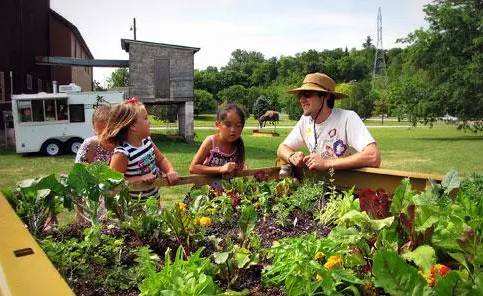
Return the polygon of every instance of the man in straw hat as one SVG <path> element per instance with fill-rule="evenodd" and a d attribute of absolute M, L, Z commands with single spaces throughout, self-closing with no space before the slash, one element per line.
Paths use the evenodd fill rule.
<path fill-rule="evenodd" d="M 306 76 L 301 87 L 287 91 L 297 96 L 303 110 L 303 115 L 288 136 L 278 148 L 277 154 L 279 158 L 297 167 L 305 165 L 311 170 L 325 171 L 330 168 L 339 169 L 345 169 L 365 167 L 379 167 L 381 161 L 379 151 L 376 142 L 358 115 L 353 111 L 334 108 L 334 101 L 347 96 L 335 91 L 335 82 L 328 75 L 320 73 L 313 73 Z M 305 156 L 303 152 L 296 151 L 305 145 L 311 153 Z"/>

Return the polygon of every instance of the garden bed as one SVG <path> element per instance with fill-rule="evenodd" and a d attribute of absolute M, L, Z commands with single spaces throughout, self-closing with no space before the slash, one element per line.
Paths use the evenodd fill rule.
<path fill-rule="evenodd" d="M 162 209 L 156 199 L 134 200 L 129 197 L 122 176 L 103 166 L 85 166 L 77 164 L 67 176 L 51 176 L 23 182 L 6 194 L 12 206 L 56 267 L 77 295 L 213 295 L 304 295 L 327 294 L 362 295 L 453 295 L 481 293 L 481 274 L 482 252 L 481 241 L 483 177 L 476 175 L 461 182 L 455 172 L 448 173 L 440 184 L 435 183 L 423 193 L 413 191 L 408 178 L 391 194 L 385 191 L 360 188 L 340 191 L 333 176 L 324 181 L 307 178 L 301 183 L 295 179 L 267 180 L 262 174 L 252 178 L 238 178 L 193 188 L 183 201 Z M 57 226 L 49 222 L 53 216 L 67 211 L 73 214 L 81 206 L 87 222 Z M 107 218 L 99 215 L 99 199 L 105 199 Z"/>

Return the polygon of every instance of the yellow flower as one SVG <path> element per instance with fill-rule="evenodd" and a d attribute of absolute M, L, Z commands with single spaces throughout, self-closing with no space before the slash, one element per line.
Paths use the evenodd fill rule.
<path fill-rule="evenodd" d="M 336 267 L 341 267 L 342 265 L 342 258 L 338 255 L 332 255 L 334 256 L 330 256 L 326 263 L 325 262 L 324 267 L 330 270 Z"/>
<path fill-rule="evenodd" d="M 323 280 L 323 277 L 319 274 L 317 274 L 315 279 L 316 279 L 317 282 L 319 282 Z"/>
<path fill-rule="evenodd" d="M 318 253 L 317 251 L 314 257 L 314 260 L 320 261 L 321 260 L 324 258 L 325 258 L 325 254 L 323 252 L 319 251 Z"/>
<path fill-rule="evenodd" d="M 181 211 L 181 212 L 185 212 L 187 207 L 187 205 L 185 203 L 181 202 L 180 203 L 179 201 L 178 206 Z"/>
<path fill-rule="evenodd" d="M 212 224 L 212 221 L 210 217 L 203 217 L 199 218 L 199 224 L 204 227 L 209 226 Z"/>

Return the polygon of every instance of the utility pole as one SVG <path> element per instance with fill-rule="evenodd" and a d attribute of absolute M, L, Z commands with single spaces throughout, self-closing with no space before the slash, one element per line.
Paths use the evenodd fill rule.
<path fill-rule="evenodd" d="M 378 8 L 377 25 L 377 41 L 375 50 L 375 54 L 373 67 L 372 86 L 372 93 L 377 88 L 382 89 L 386 89 L 387 85 L 387 75 L 385 59 L 385 55 L 383 47 L 382 36 L 382 18 L 381 7 Z M 385 101 L 382 97 L 378 104 L 385 104 Z M 385 112 L 381 112 L 381 119 L 383 125 L 384 113 Z M 386 110 L 385 106 L 379 109 Z"/>
<path fill-rule="evenodd" d="M 134 40 L 138 40 L 136 38 L 136 18 L 133 18 L 133 24 L 130 29 L 132 32 L 133 30 Z"/>

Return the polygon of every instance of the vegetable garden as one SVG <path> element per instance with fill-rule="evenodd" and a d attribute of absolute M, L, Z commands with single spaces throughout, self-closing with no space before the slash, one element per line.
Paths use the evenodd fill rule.
<path fill-rule="evenodd" d="M 482 260 L 483 177 L 477 174 L 462 181 L 454 171 L 447 174 L 440 184 L 435 182 L 423 192 L 412 191 L 409 179 L 404 179 L 393 193 L 365 188 L 342 190 L 334 184 L 337 173 L 324 180 L 308 176 L 301 181 L 290 178 L 271 180 L 262 172 L 253 178 L 235 178 L 193 188 L 180 202 L 161 209 L 157 199 L 138 200 L 130 197 L 122 175 L 112 171 L 106 166 L 76 164 L 68 175 L 53 175 L 21 182 L 5 194 L 12 207 L 72 289 L 78 295 L 389 295 L 483 295 Z M 77 211 L 81 206 L 87 223 L 61 223 L 59 227 L 49 222 L 61 213 Z M 101 199 L 107 208 L 107 216 L 99 215 Z"/>

